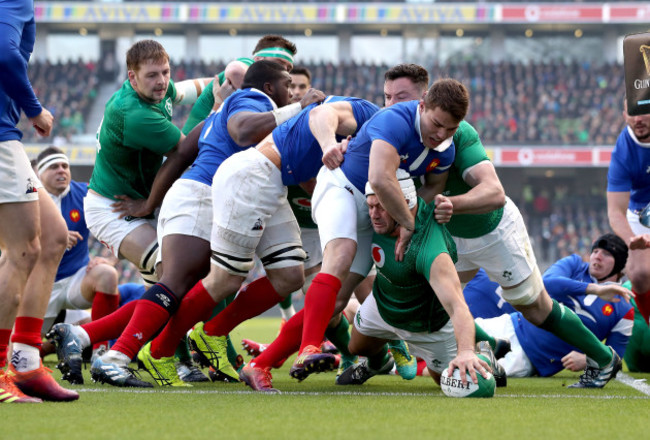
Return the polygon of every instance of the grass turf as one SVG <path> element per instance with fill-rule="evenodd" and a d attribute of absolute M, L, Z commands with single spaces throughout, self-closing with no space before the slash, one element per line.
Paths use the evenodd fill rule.
<path fill-rule="evenodd" d="M 408 437 L 463 438 L 474 437 L 508 439 L 541 439 L 566 437 L 571 438 L 619 438 L 642 434 L 646 431 L 650 397 L 618 381 L 613 381 L 601 390 L 573 390 L 565 387 L 577 380 L 579 374 L 565 371 L 552 378 L 509 379 L 508 388 L 499 388 L 493 399 L 454 399 L 445 397 L 430 378 L 418 377 L 410 382 L 395 376 L 374 377 L 361 387 L 343 387 L 334 385 L 334 373 L 315 374 L 300 384 L 288 376 L 291 359 L 279 370 L 274 370 L 274 386 L 284 392 L 280 395 L 264 395 L 253 392 L 242 384 L 205 383 L 186 389 L 155 388 L 151 390 L 123 389 L 93 383 L 85 369 L 86 385 L 71 387 L 80 391 L 81 399 L 73 403 L 46 403 L 39 405 L 2 405 L 2 414 L 6 421 L 0 432 L 0 439 L 109 439 L 124 438 L 149 439 L 243 438 L 256 439 L 327 439 L 338 438 L 399 439 Z M 231 336 L 237 348 L 242 337 L 269 343 L 277 333 L 278 319 L 258 318 L 239 327 Z M 626 374 L 641 380 L 650 378 L 650 374 Z M 53 366 L 56 358 L 52 356 L 46 360 Z M 55 369 L 54 376 L 60 380 L 60 374 Z"/>

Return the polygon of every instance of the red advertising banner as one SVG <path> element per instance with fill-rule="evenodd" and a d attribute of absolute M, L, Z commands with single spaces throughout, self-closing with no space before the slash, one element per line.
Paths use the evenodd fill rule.
<path fill-rule="evenodd" d="M 517 6 L 519 5 L 504 4 L 502 7 L 502 22 L 506 23 L 511 22 L 524 23 L 553 22 L 557 23 L 562 22 L 573 23 L 592 22 L 597 23 L 602 22 L 603 14 L 602 6 L 598 5 L 560 4 L 555 5 L 549 4 L 536 4 Z"/>
<path fill-rule="evenodd" d="M 511 148 L 506 147 L 491 149 L 493 153 L 492 158 L 495 166 L 514 167 L 608 167 L 611 159 L 612 148 L 605 148 L 599 147 L 589 148 L 585 147 L 567 148 L 543 148 L 533 147 Z"/>
<path fill-rule="evenodd" d="M 650 5 L 644 4 L 622 4 L 624 5 L 609 4 L 609 20 L 604 21 L 617 22 L 639 22 L 641 21 L 646 22 L 650 21 Z"/>

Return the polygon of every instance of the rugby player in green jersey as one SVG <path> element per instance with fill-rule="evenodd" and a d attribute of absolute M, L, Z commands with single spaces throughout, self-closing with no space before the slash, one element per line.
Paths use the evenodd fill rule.
<path fill-rule="evenodd" d="M 291 71 L 297 50 L 295 44 L 279 35 L 266 35 L 259 40 L 253 52 L 252 58 L 245 57 L 236 59 L 236 62 L 242 63 L 242 67 L 248 67 L 254 62 L 262 59 L 276 62 L 284 66 L 287 71 Z M 182 129 L 183 134 L 188 135 L 192 129 L 202 122 L 213 110 L 217 110 L 225 98 L 219 96 L 218 92 L 219 87 L 223 86 L 227 78 L 232 78 L 228 73 L 228 66 L 225 71 L 217 75 L 215 79 L 217 81 L 216 88 L 214 80 L 209 82 L 198 98 L 192 109 L 188 118 Z M 238 73 L 243 77 L 245 69 Z"/>
<path fill-rule="evenodd" d="M 134 44 L 127 53 L 128 78 L 117 92 L 107 102 L 103 119 L 97 132 L 97 155 L 84 206 L 88 228 L 117 258 L 126 258 L 138 267 L 146 283 L 151 285 L 157 281 L 154 267 L 157 255 L 156 222 L 152 214 L 142 218 L 115 213 L 125 204 L 146 200 L 150 192 L 153 180 L 162 163 L 163 156 L 171 154 L 185 137 L 171 121 L 174 104 L 194 102 L 205 79 L 189 80 L 175 84 L 170 78 L 169 56 L 161 44 L 152 40 L 143 40 Z"/>
<path fill-rule="evenodd" d="M 372 254 L 377 270 L 377 275 L 372 292 L 362 304 L 355 317 L 351 340 L 349 346 L 352 353 L 367 356 L 367 360 L 345 370 L 337 380 L 337 384 L 361 384 L 374 375 L 388 371 L 392 368 L 393 361 L 386 352 L 385 343 L 392 339 L 402 339 L 408 343 L 412 354 L 424 359 L 434 380 L 439 383 L 440 375 L 445 368 L 459 368 L 462 381 L 467 382 L 467 371 L 473 382 L 477 383 L 476 371 L 486 377 L 490 369 L 489 365 L 477 357 L 474 348 L 474 322 L 463 296 L 459 279 L 454 269 L 455 245 L 445 227 L 437 223 L 433 214 L 435 206 L 417 198 L 414 184 L 406 171 L 398 169 L 398 180 L 409 209 L 415 218 L 415 232 L 401 262 L 393 258 L 399 235 L 399 225 L 382 206 L 370 184 L 366 184 L 366 200 L 374 233 L 372 240 Z"/>
<path fill-rule="evenodd" d="M 598 370 L 590 382 L 582 381 L 570 387 L 602 388 L 621 369 L 621 360 L 613 349 L 604 345 L 582 322 L 575 313 L 551 298 L 545 289 L 522 216 L 515 204 L 506 196 L 503 187 L 475 129 L 463 120 L 453 136 L 456 155 L 447 179 L 443 195 L 449 198 L 453 207 L 453 213 L 447 227 L 456 244 L 458 259 L 455 265 L 462 283 L 467 283 L 474 277 L 480 267 L 485 269 L 491 279 L 499 284 L 503 290 L 502 296 L 530 322 L 578 348 L 587 355 L 590 371 Z M 427 202 L 431 201 L 436 195 L 422 187 L 419 195 Z M 436 208 L 436 215 L 447 215 L 448 211 Z"/>

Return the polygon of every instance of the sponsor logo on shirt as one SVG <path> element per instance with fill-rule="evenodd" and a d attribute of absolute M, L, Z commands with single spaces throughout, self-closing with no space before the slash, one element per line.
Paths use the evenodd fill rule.
<path fill-rule="evenodd" d="M 374 261 L 376 266 L 380 268 L 384 266 L 385 260 L 385 254 L 382 248 L 379 246 L 373 243 L 372 246 L 371 250 L 373 261 Z"/>
<path fill-rule="evenodd" d="M 436 168 L 440 163 L 440 159 L 436 158 L 430 162 L 426 169 L 426 172 L 429 172 Z"/>

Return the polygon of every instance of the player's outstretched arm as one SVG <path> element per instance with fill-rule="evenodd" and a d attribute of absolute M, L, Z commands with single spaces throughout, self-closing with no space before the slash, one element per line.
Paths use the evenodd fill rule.
<path fill-rule="evenodd" d="M 196 158 L 198 154 L 198 141 L 205 122 L 201 122 L 186 136 L 182 135 L 177 145 L 166 154 L 167 158 L 158 171 L 152 185 L 151 191 L 147 199 L 132 199 L 125 195 L 115 195 L 117 201 L 111 205 L 113 212 L 119 213 L 121 218 L 127 216 L 140 217 L 144 217 L 150 214 L 161 205 L 165 195 L 172 185 L 193 162 Z"/>
<path fill-rule="evenodd" d="M 460 371 L 460 376 L 463 383 L 467 381 L 466 372 L 469 371 L 472 381 L 477 384 L 476 370 L 480 372 L 482 376 L 487 378 L 487 372 L 491 370 L 487 363 L 477 357 L 475 351 L 475 328 L 473 319 L 462 293 L 461 285 L 451 258 L 448 253 L 441 253 L 434 260 L 430 269 L 429 282 L 441 303 L 449 315 L 453 326 L 458 346 L 457 357 L 450 362 L 448 369 L 452 371 L 457 367 Z"/>
<path fill-rule="evenodd" d="M 343 162 L 343 155 L 347 146 L 347 139 L 339 143 L 336 136 L 350 136 L 354 134 L 358 128 L 351 103 L 343 101 L 339 101 L 334 103 L 321 105 L 311 110 L 309 117 L 309 124 L 310 130 L 318 142 L 323 152 L 323 164 L 330 169 L 335 169 Z"/>
<path fill-rule="evenodd" d="M 454 207 L 454 214 L 478 214 L 487 213 L 504 206 L 506 201 L 505 192 L 492 163 L 488 161 L 484 161 L 470 168 L 465 174 L 464 179 L 472 188 L 467 193 L 449 197 Z"/>

